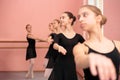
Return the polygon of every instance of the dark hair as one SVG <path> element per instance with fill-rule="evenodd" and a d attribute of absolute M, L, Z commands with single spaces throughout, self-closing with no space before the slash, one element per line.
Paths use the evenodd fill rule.
<path fill-rule="evenodd" d="M 26 30 L 28 26 L 32 26 L 29 24 L 26 25 Z"/>
<path fill-rule="evenodd" d="M 63 12 L 67 14 L 70 19 L 74 19 L 73 20 L 71 24 L 72 26 L 76 20 L 76 18 L 71 12 L 65 11 L 67 12 Z"/>

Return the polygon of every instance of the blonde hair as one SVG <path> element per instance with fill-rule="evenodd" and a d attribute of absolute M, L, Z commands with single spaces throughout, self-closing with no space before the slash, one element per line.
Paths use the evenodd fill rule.
<path fill-rule="evenodd" d="M 100 23 L 100 25 L 104 25 L 107 21 L 106 17 L 102 14 L 101 10 L 95 6 L 91 5 L 85 5 L 81 6 L 81 8 L 85 7 L 89 9 L 97 15 L 95 16 L 101 15 L 102 19 Z"/>
<path fill-rule="evenodd" d="M 59 25 L 60 21 L 61 20 L 56 19 L 52 20 L 55 21 L 57 21 Z"/>

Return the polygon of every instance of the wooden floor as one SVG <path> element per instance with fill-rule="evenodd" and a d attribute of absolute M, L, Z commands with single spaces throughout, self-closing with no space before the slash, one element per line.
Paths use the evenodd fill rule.
<path fill-rule="evenodd" d="M 25 78 L 26 72 L 0 72 L 0 80 L 46 80 L 48 79 L 45 79 L 44 74 L 44 72 L 35 72 L 34 74 L 34 78 L 32 79 L 27 79 Z"/>
<path fill-rule="evenodd" d="M 44 76 L 44 72 L 34 72 L 34 78 L 32 79 L 26 79 L 25 76 L 26 72 L 0 72 L 0 80 L 47 80 Z M 118 79 L 120 80 L 120 78 Z"/>

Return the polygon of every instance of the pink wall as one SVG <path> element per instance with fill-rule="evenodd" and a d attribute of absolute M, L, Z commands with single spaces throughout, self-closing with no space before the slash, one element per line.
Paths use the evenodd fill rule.
<path fill-rule="evenodd" d="M 107 36 L 112 39 L 120 40 L 120 9 L 119 11 L 120 3 L 119 5 L 120 1 L 120 0 L 115 0 L 117 1 L 111 0 L 104 0 L 104 13 L 108 20 L 106 25 L 104 27 L 106 36 Z"/>
<path fill-rule="evenodd" d="M 81 5 L 82 5 L 83 0 L 41 0 L 0 0 L 0 41 L 3 40 L 11 41 L 12 40 L 26 40 L 25 36 L 26 36 L 25 26 L 28 22 L 29 23 L 33 25 L 33 33 L 34 33 L 40 37 L 42 38 L 46 38 L 47 37 L 49 33 L 48 26 L 49 22 L 50 22 L 57 17 L 58 19 L 62 12 L 66 11 L 70 11 L 77 15 L 77 12 L 80 6 Z M 25 61 L 25 56 L 26 48 L 20 49 L 22 48 L 16 49 L 11 49 L 5 48 L 7 49 L 2 49 L 0 48 L 0 71 L 26 71 L 28 67 L 28 62 Z M 119 5 L 120 1 L 119 0 L 115 1 L 111 0 L 104 0 L 104 13 L 108 20 L 106 25 L 104 26 L 105 34 L 108 37 L 112 39 L 120 40 L 120 35 L 119 37 L 120 31 L 119 33 L 120 27 L 119 29 L 120 22 L 120 18 L 119 16 L 120 12 L 118 8 L 120 7 Z M 47 48 L 37 48 L 37 53 L 38 57 L 37 57 L 34 69 L 37 71 L 41 71 L 44 70 L 43 64 L 44 62 L 44 57 L 47 51 Z M 7 46 L 18 47 L 26 47 L 27 45 L 27 43 L 0 43 L 0 47 L 9 47 Z M 49 45 L 46 43 L 37 43 L 37 46 L 40 47 L 44 46 L 46 47 Z M 78 24 L 76 24 L 74 28 L 76 31 L 77 32 L 81 32 Z"/>
<path fill-rule="evenodd" d="M 70 11 L 77 15 L 78 8 L 79 8 L 82 3 L 82 0 L 0 0 L 0 41 L 3 40 L 9 41 L 14 40 L 19 41 L 17 40 L 22 40 L 22 41 L 26 40 L 25 36 L 26 36 L 25 26 L 28 22 L 29 23 L 33 25 L 33 33 L 42 38 L 46 38 L 48 35 L 49 34 L 48 25 L 53 19 L 58 18 L 61 14 L 62 12 L 66 11 Z M 25 56 L 26 48 L 20 49 L 22 48 L 16 49 L 11 49 L 5 48 L 7 49 L 0 49 L 0 71 L 26 71 L 28 67 L 28 62 L 25 61 Z M 35 66 L 35 70 L 39 71 L 44 70 L 43 64 L 44 62 L 44 57 L 47 51 L 47 48 L 37 48 L 37 54 L 38 56 L 36 60 Z M 5 47 L 9 46 L 16 47 L 14 46 L 21 47 L 26 47 L 27 45 L 27 43 L 0 43 L 0 47 Z M 46 43 L 37 43 L 37 46 L 48 46 L 48 44 Z M 74 27 L 77 32 L 79 32 L 77 24 L 76 25 L 75 27 Z"/>
<path fill-rule="evenodd" d="M 74 13 L 76 15 L 78 9 L 81 3 L 82 3 L 81 0 L 75 0 L 77 1 L 71 0 L 72 1 L 66 0 L 57 0 L 59 1 L 53 0 L 0 0 L 0 28 L 1 26 L 0 33 L 0 40 L 22 40 L 26 39 L 24 38 L 26 33 L 25 29 L 25 25 L 28 23 L 32 24 L 33 26 L 33 32 L 41 37 L 46 37 L 48 34 L 48 23 L 52 20 L 59 17 L 60 16 L 62 12 L 66 11 L 70 11 Z"/>

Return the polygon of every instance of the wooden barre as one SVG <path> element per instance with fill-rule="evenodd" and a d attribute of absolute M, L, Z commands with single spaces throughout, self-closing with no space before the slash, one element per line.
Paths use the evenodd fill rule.
<path fill-rule="evenodd" d="M 0 49 L 26 49 L 28 47 L 0 47 Z M 41 48 L 49 48 L 47 47 L 35 47 L 40 49 Z"/>
<path fill-rule="evenodd" d="M 0 43 L 27 43 L 27 41 L 22 40 L 18 41 L 16 40 L 8 40 L 10 41 L 5 40 L 1 40 Z M 11 47 L 5 46 L 7 47 L 0 46 L 0 49 L 26 49 L 28 47 L 20 47 L 18 46 L 19 47 L 13 46 L 9 46 Z M 48 46 L 42 47 L 44 46 L 40 47 L 38 46 L 35 48 L 40 48 L 38 49 L 43 48 L 48 48 Z M 41 40 L 41 42 L 42 42 L 42 41 Z"/>
<path fill-rule="evenodd" d="M 14 41 L 0 41 L 0 43 L 26 43 L 28 41 L 16 41 L 12 40 Z"/>
<path fill-rule="evenodd" d="M 20 40 L 22 41 L 13 40 L 5 41 L 7 40 L 3 40 L 1 41 L 0 42 L 1 43 L 27 43 L 27 41 L 24 41 Z M 45 42 L 43 41 L 39 41 L 40 42 Z M 37 41 L 37 42 L 38 42 L 38 41 Z"/>

